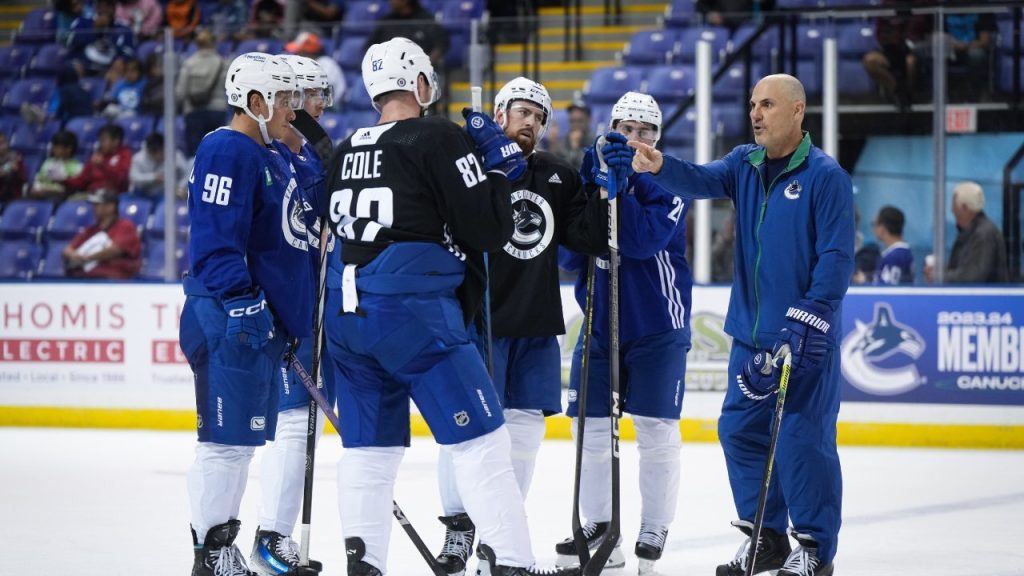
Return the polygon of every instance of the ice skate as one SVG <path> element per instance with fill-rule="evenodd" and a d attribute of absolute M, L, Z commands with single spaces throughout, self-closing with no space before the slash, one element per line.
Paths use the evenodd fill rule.
<path fill-rule="evenodd" d="M 351 537 L 345 539 L 347 562 L 347 576 L 382 576 L 381 570 L 362 560 L 365 554 L 365 545 L 362 539 L 357 537 Z"/>
<path fill-rule="evenodd" d="M 570 537 L 555 546 L 557 555 L 556 566 L 570 566 L 579 564 L 579 560 L 574 539 Z M 582 528 L 589 549 L 592 553 L 603 540 L 609 526 L 608 522 L 589 522 Z M 606 563 L 605 568 L 609 569 L 622 568 L 625 564 L 624 557 L 620 547 L 621 541 L 621 536 Z"/>
<path fill-rule="evenodd" d="M 638 559 L 638 575 L 643 576 L 655 574 L 654 567 L 655 562 L 661 558 L 664 549 L 668 531 L 666 527 L 642 523 L 639 536 L 635 546 L 635 554 Z"/>
<path fill-rule="evenodd" d="M 481 544 L 477 550 L 478 562 L 477 576 L 579 576 L 581 572 L 579 566 L 542 568 L 536 566 L 528 567 L 516 567 L 500 565 L 496 565 L 496 558 L 492 549 L 485 544 Z M 486 565 L 486 572 L 481 574 L 480 565 Z"/>
<path fill-rule="evenodd" d="M 465 512 L 451 516 L 439 517 L 439 520 L 446 526 L 445 541 L 441 553 L 437 556 L 437 560 L 447 574 L 451 576 L 461 576 L 465 574 L 467 561 L 471 553 L 475 535 L 475 527 L 472 521 Z"/>
<path fill-rule="evenodd" d="M 791 533 L 798 543 L 797 547 L 792 550 L 783 567 L 776 576 L 830 576 L 834 573 L 832 563 L 822 565 L 817 555 L 818 544 L 810 535 L 797 533 L 794 529 Z"/>
<path fill-rule="evenodd" d="M 203 545 L 199 546 L 197 536 L 193 528 L 192 535 L 195 557 L 191 576 L 256 576 L 256 574 L 248 569 L 243 556 L 234 541 L 240 529 L 240 520 L 231 520 L 227 522 L 211 527 L 205 537 Z"/>
<path fill-rule="evenodd" d="M 790 555 L 791 547 L 787 536 L 766 528 L 762 528 L 753 574 L 760 574 L 781 569 Z M 719 565 L 716 570 L 716 576 L 745 576 L 753 526 L 750 522 L 739 520 L 731 523 L 748 536 L 737 552 L 735 558 L 727 564 Z"/>
<path fill-rule="evenodd" d="M 294 540 L 277 532 L 258 529 L 250 558 L 253 572 L 260 576 L 316 576 L 322 569 L 322 563 L 311 559 L 308 566 L 300 566 L 298 547 Z"/>

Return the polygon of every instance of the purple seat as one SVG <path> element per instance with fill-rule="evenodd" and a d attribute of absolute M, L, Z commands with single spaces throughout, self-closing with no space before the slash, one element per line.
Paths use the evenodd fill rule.
<path fill-rule="evenodd" d="M 154 118 L 147 115 L 140 115 L 138 116 L 115 119 L 115 123 L 123 128 L 124 132 L 124 144 L 133 150 L 139 150 L 145 139 L 152 131 L 154 124 Z"/>
<path fill-rule="evenodd" d="M 819 61 L 811 60 L 799 60 L 797 64 L 797 72 L 796 77 L 803 83 L 807 97 L 813 97 L 822 95 L 822 67 Z"/>
<path fill-rule="evenodd" d="M 666 148 L 685 146 L 693 147 L 696 117 L 696 111 L 691 107 L 678 119 L 672 127 L 664 131 L 662 138 Z M 676 107 L 663 106 L 663 118 L 666 120 L 672 116 Z"/>
<path fill-rule="evenodd" d="M 13 78 L 20 77 L 23 70 L 29 63 L 32 59 L 35 53 L 35 46 L 29 45 L 24 45 L 15 44 L 6 46 L 0 46 L 0 77 Z"/>
<path fill-rule="evenodd" d="M 840 58 L 838 65 L 838 71 L 837 75 L 838 89 L 840 96 L 858 96 L 872 94 L 876 92 L 876 88 L 875 84 L 866 71 L 860 58 Z"/>
<path fill-rule="evenodd" d="M 726 50 L 729 42 L 730 32 L 728 28 L 712 26 L 688 28 L 681 33 L 679 41 L 673 54 L 673 62 L 693 63 L 695 59 L 697 41 L 702 39 L 710 41 L 712 50 L 712 62 L 718 62 Z"/>
<path fill-rule="evenodd" d="M 178 242 L 184 242 L 188 236 L 190 225 L 190 221 L 187 204 L 185 200 L 175 200 L 175 218 L 174 216 L 176 237 Z M 163 238 L 165 229 L 165 206 L 166 202 L 158 202 L 152 212 L 151 217 L 147 223 L 146 228 L 146 234 L 147 238 Z"/>
<path fill-rule="evenodd" d="M 40 47 L 25 69 L 25 73 L 27 77 L 55 77 L 59 68 L 67 61 L 67 50 L 62 46 L 58 44 L 45 44 Z"/>
<path fill-rule="evenodd" d="M 762 66 L 755 62 L 751 62 L 751 68 L 750 83 L 748 84 L 745 74 L 745 66 L 741 63 L 732 65 L 713 87 L 713 98 L 719 101 L 724 100 L 741 101 L 745 102 L 755 83 L 762 77 Z"/>
<path fill-rule="evenodd" d="M 44 44 L 54 42 L 56 37 L 56 22 L 54 10 L 39 8 L 28 13 L 22 22 L 16 35 L 15 42 L 19 44 Z"/>
<path fill-rule="evenodd" d="M 144 228 L 153 209 L 153 200 L 132 194 L 121 194 L 119 198 L 119 213 L 121 217 L 132 221 L 135 225 L 137 230 L 140 234 Z"/>
<path fill-rule="evenodd" d="M 0 216 L 0 239 L 9 240 L 23 239 L 37 242 L 48 222 L 53 211 L 53 203 L 43 200 L 20 199 L 10 202 Z"/>
<path fill-rule="evenodd" d="M 363 82 L 361 81 L 348 85 L 345 96 L 346 102 L 346 110 L 353 111 L 374 111 L 371 99 L 367 91 Z"/>
<path fill-rule="evenodd" d="M 28 180 L 30 184 L 33 182 L 46 156 L 45 152 L 32 152 L 28 153 L 23 153 L 23 163 Z"/>
<path fill-rule="evenodd" d="M 90 204 L 84 200 L 68 200 L 58 206 L 51 222 L 46 231 L 47 239 L 64 240 L 69 240 L 94 222 L 93 210 Z"/>
<path fill-rule="evenodd" d="M 451 32 L 458 30 L 468 34 L 471 20 L 481 17 L 485 8 L 485 3 L 480 0 L 449 0 L 444 2 L 441 8 L 441 21 L 446 28 Z M 454 41 L 450 43 L 451 48 L 457 45 Z"/>
<path fill-rule="evenodd" d="M 272 38 L 256 38 L 241 41 L 237 46 L 235 50 L 235 55 L 251 52 L 261 52 L 271 54 L 279 54 L 283 52 L 283 41 Z"/>
<path fill-rule="evenodd" d="M 53 239 L 47 242 L 45 255 L 41 260 L 33 277 L 52 279 L 65 277 L 65 268 L 62 253 L 64 249 L 70 241 Z"/>
<path fill-rule="evenodd" d="M 164 250 L 165 244 L 163 238 L 147 238 L 143 250 L 143 263 L 137 278 L 151 280 L 164 280 L 165 255 Z M 175 249 L 176 271 L 175 278 L 179 278 L 188 270 L 188 250 L 186 244 L 177 241 Z"/>
<path fill-rule="evenodd" d="M 107 119 L 95 116 L 83 116 L 70 119 L 65 126 L 65 130 L 75 133 L 78 138 L 78 150 L 91 154 L 93 146 L 98 140 L 98 134 L 101 127 L 107 124 Z"/>
<path fill-rule="evenodd" d="M 666 11 L 665 22 L 666 26 L 676 28 L 684 28 L 697 21 L 698 16 L 696 11 L 695 0 L 673 0 L 668 7 Z"/>
<path fill-rule="evenodd" d="M 837 41 L 840 57 L 861 58 L 866 53 L 877 49 L 877 41 L 875 37 L 875 31 L 873 22 L 865 20 L 852 23 L 841 24 L 837 30 Z"/>
<path fill-rule="evenodd" d="M 339 47 L 334 51 L 333 56 L 336 61 L 343 70 L 357 72 L 361 71 L 361 64 L 364 53 L 365 37 L 354 36 L 356 37 L 347 37 L 343 39 Z"/>
<path fill-rule="evenodd" d="M 728 138 L 733 138 L 745 136 L 750 123 L 749 116 L 746 111 L 746 107 L 736 106 L 738 105 L 716 104 L 712 110 L 712 130 L 716 133 Z"/>
<path fill-rule="evenodd" d="M 1004 55 L 1000 57 L 999 74 L 999 79 L 998 84 L 999 90 L 1005 93 L 1013 93 L 1014 89 L 1013 80 L 1013 55 Z M 1020 64 L 1020 80 L 1017 86 L 1017 90 L 1024 91 L 1024 58 L 1022 58 Z"/>
<path fill-rule="evenodd" d="M 644 79 L 644 69 L 640 67 L 628 67 L 613 67 L 601 68 L 594 71 L 585 89 L 586 98 L 591 104 L 614 103 L 627 91 L 641 91 Z"/>
<path fill-rule="evenodd" d="M 50 99 L 55 89 L 55 80 L 51 78 L 27 78 L 14 82 L 4 96 L 2 102 L 2 108 L 9 112 L 17 113 L 23 103 L 46 104 Z"/>
<path fill-rule="evenodd" d="M 798 59 L 813 60 L 822 60 L 824 40 L 834 34 L 834 29 L 826 24 L 810 23 L 808 24 L 802 24 L 797 27 L 797 53 Z"/>
<path fill-rule="evenodd" d="M 0 244 L 0 278 L 16 279 L 31 279 L 39 265 L 42 254 L 42 247 L 29 241 L 20 241 L 6 241 Z"/>
<path fill-rule="evenodd" d="M 97 77 L 84 77 L 79 80 L 79 83 L 85 91 L 89 93 L 95 103 L 96 102 L 102 99 L 106 91 L 106 83 L 103 77 L 95 76 Z"/>
<path fill-rule="evenodd" d="M 176 148 L 184 153 L 185 151 L 185 124 L 184 117 L 179 115 L 174 119 L 174 135 Z M 157 118 L 154 131 L 162 134 L 167 135 L 166 127 L 164 118 L 162 115 Z"/>
<path fill-rule="evenodd" d="M 347 125 L 346 118 L 343 114 L 335 112 L 325 112 L 320 119 L 320 123 L 333 142 L 338 143 L 346 138 L 347 132 Z"/>
<path fill-rule="evenodd" d="M 346 137 L 359 128 L 373 126 L 377 123 L 379 116 L 375 110 L 351 110 L 346 113 L 347 133 Z"/>
<path fill-rule="evenodd" d="M 357 0 L 348 2 L 342 24 L 342 37 L 354 36 L 367 36 L 372 33 L 375 26 L 376 20 L 389 12 L 388 3 L 383 0 Z"/>
<path fill-rule="evenodd" d="M 663 64 L 667 63 L 673 52 L 679 39 L 679 34 L 670 28 L 665 30 L 652 30 L 637 32 L 631 38 L 623 54 L 623 59 L 626 64 L 640 65 L 653 64 Z"/>
<path fill-rule="evenodd" d="M 14 127 L 9 140 L 10 147 L 24 154 L 44 152 L 49 141 L 42 138 L 38 130 L 34 126 L 24 123 L 18 123 Z"/>
<path fill-rule="evenodd" d="M 657 66 L 650 69 L 647 75 L 646 91 L 650 94 L 664 106 L 670 102 L 677 102 L 687 97 L 695 88 L 695 72 L 693 66 L 674 65 Z"/>

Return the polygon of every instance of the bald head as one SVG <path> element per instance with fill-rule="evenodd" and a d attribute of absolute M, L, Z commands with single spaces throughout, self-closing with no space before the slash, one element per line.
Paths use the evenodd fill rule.
<path fill-rule="evenodd" d="M 769 158 L 783 157 L 793 152 L 802 140 L 802 123 L 806 106 L 806 95 L 802 84 L 795 77 L 785 74 L 775 74 L 764 77 L 755 85 L 750 102 L 750 114 L 755 140 L 758 144 L 764 146 Z"/>

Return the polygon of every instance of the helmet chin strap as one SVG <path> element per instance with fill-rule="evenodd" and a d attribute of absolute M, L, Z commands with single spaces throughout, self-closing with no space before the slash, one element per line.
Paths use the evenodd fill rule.
<path fill-rule="evenodd" d="M 260 133 L 265 145 L 269 145 L 272 144 L 273 140 L 269 135 L 267 128 L 267 123 L 273 118 L 273 111 L 272 107 L 268 107 L 270 111 L 269 115 L 266 119 L 261 116 L 256 116 L 251 110 L 247 103 L 243 110 L 246 114 L 248 116 L 258 123 Z"/>

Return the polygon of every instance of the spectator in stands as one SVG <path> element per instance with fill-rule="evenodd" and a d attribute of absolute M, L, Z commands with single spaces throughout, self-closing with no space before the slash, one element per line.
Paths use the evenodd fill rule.
<path fill-rule="evenodd" d="M 278 0 L 254 0 L 251 6 L 251 15 L 249 21 L 249 33 L 255 37 L 280 37 L 283 22 L 285 14 L 285 7 L 283 3 Z"/>
<path fill-rule="evenodd" d="M 319 64 L 333 90 L 333 101 L 335 106 L 341 102 L 347 87 L 343 72 L 335 60 L 331 57 L 325 54 L 320 37 L 315 33 L 306 31 L 299 33 L 295 39 L 285 45 L 285 50 L 289 53 L 313 59 Z"/>
<path fill-rule="evenodd" d="M 735 239 L 735 212 L 730 208 L 728 215 L 723 219 L 721 227 L 714 239 L 711 250 L 711 280 L 715 283 L 732 283 L 734 272 L 733 268 Z"/>
<path fill-rule="evenodd" d="M 897 11 L 897 15 L 890 17 L 879 17 L 876 21 L 876 38 L 879 48 L 864 55 L 863 60 L 864 67 L 880 88 L 885 98 L 893 101 L 901 112 L 908 111 L 912 102 L 916 72 L 918 67 L 919 53 L 928 47 L 930 34 L 932 30 L 932 16 L 923 14 L 914 14 L 904 11 Z M 905 4 L 906 0 L 882 0 L 882 4 Z M 912 0 L 916 3 L 926 0 Z"/>
<path fill-rule="evenodd" d="M 563 159 L 571 166 L 578 169 L 582 164 L 584 152 L 591 146 L 595 138 L 591 128 L 591 109 L 584 104 L 573 103 L 567 108 L 568 114 L 568 128 L 564 136 L 560 135 L 555 123 L 550 124 L 552 129 L 548 135 L 550 151 Z"/>
<path fill-rule="evenodd" d="M 146 82 L 143 92 L 140 113 L 153 116 L 162 116 L 164 112 L 164 93 L 163 54 L 155 52 L 146 57 L 144 64 Z"/>
<path fill-rule="evenodd" d="M 180 40 L 190 40 L 200 23 L 201 9 L 196 0 L 171 0 L 166 7 L 166 18 L 167 26 L 173 30 L 174 38 Z"/>
<path fill-rule="evenodd" d="M 387 41 L 396 37 L 405 37 L 417 43 L 429 57 L 436 71 L 444 68 L 444 56 L 447 50 L 449 41 L 447 31 L 434 20 L 434 16 L 422 6 L 418 0 L 389 0 L 390 12 L 378 20 L 374 30 L 367 40 L 364 48 Z"/>
<path fill-rule="evenodd" d="M 994 13 L 974 14 L 954 13 L 945 15 L 943 32 L 947 35 L 946 44 L 949 50 L 949 64 L 955 68 L 948 72 L 962 74 L 961 81 L 952 81 L 948 83 L 950 93 L 971 100 L 989 93 L 988 89 L 992 68 L 992 52 L 997 28 Z"/>
<path fill-rule="evenodd" d="M 141 150 L 133 154 L 129 176 L 129 190 L 134 193 L 154 199 L 162 198 L 164 194 L 164 176 L 165 166 L 164 137 L 162 133 L 154 132 L 147 137 Z M 174 159 L 175 184 L 174 185 L 175 195 L 180 198 L 184 198 L 186 190 L 187 164 L 184 156 L 181 151 L 176 149 Z"/>
<path fill-rule="evenodd" d="M 95 223 L 76 235 L 62 252 L 68 277 L 126 280 L 134 278 L 141 267 L 141 242 L 135 226 L 130 220 L 119 217 L 118 201 L 119 195 L 113 190 L 99 188 L 87 197 L 88 201 L 93 204 Z"/>
<path fill-rule="evenodd" d="M 50 141 L 49 154 L 40 167 L 35 177 L 29 192 L 29 197 L 58 201 L 64 198 L 64 183 L 67 179 L 77 176 L 84 169 L 81 161 L 76 157 L 78 142 L 78 137 L 72 132 L 63 130 L 54 134 Z"/>
<path fill-rule="evenodd" d="M 69 63 L 58 69 L 56 76 L 57 86 L 47 103 L 24 102 L 20 109 L 21 117 L 29 124 L 42 124 L 52 119 L 57 119 L 63 124 L 73 117 L 82 116 L 92 116 L 94 109 L 92 95 L 79 84 L 79 76 L 75 70 Z"/>
<path fill-rule="evenodd" d="M 249 18 L 249 6 L 245 0 L 220 0 L 215 4 L 206 4 L 203 9 L 212 12 L 207 16 L 210 27 L 217 40 L 240 40 L 246 36 L 246 28 Z"/>
<path fill-rule="evenodd" d="M 978 183 L 971 181 L 961 181 L 954 186 L 952 204 L 951 208 L 958 231 L 946 268 L 944 279 L 946 283 L 1007 283 L 1009 275 L 1005 241 L 999 230 L 984 212 L 985 197 L 983 189 Z M 929 283 L 934 282 L 934 266 L 927 261 L 924 268 L 924 276 Z"/>
<path fill-rule="evenodd" d="M 70 33 L 72 23 L 82 15 L 86 8 L 84 0 L 55 0 L 53 4 L 55 13 L 56 42 L 63 45 L 67 45 L 68 37 Z"/>
<path fill-rule="evenodd" d="M 756 1 L 752 0 L 696 0 L 695 8 L 697 12 L 703 15 L 706 24 L 714 26 L 723 26 L 733 30 L 744 24 L 758 19 L 761 13 L 774 9 L 775 0 Z"/>
<path fill-rule="evenodd" d="M 344 13 L 345 0 L 304 0 L 303 5 L 303 20 L 322 24 L 320 32 L 324 34 L 330 34 L 332 27 L 343 19 Z"/>
<path fill-rule="evenodd" d="M 132 153 L 128 147 L 123 144 L 123 128 L 115 124 L 108 124 L 100 128 L 99 133 L 97 150 L 93 153 L 80 174 L 65 181 L 65 191 L 72 194 L 82 191 L 93 192 L 102 188 L 121 194 L 127 190 L 129 173 Z"/>
<path fill-rule="evenodd" d="M 139 60 L 131 58 L 124 62 L 124 75 L 112 85 L 106 105 L 103 110 L 103 115 L 109 118 L 131 117 L 140 113 L 147 81 L 142 74 L 142 66 Z"/>
<path fill-rule="evenodd" d="M 212 33 L 206 30 L 200 30 L 196 36 L 197 50 L 185 60 L 178 75 L 175 90 L 175 99 L 182 103 L 185 116 L 185 152 L 188 157 L 193 157 L 203 136 L 224 124 L 227 105 L 223 90 L 228 64 L 215 49 L 215 41 Z"/>
<path fill-rule="evenodd" d="M 135 47 L 131 29 L 114 21 L 115 7 L 114 0 L 96 0 L 94 4 L 95 15 L 91 18 L 83 14 L 72 23 L 68 38 L 68 57 L 80 76 L 95 75 L 106 72 L 120 60 L 134 56 Z"/>
<path fill-rule="evenodd" d="M 22 197 L 27 177 L 26 172 L 21 154 L 10 148 L 6 133 L 0 132 L 0 202 L 5 202 Z"/>
<path fill-rule="evenodd" d="M 114 19 L 131 28 L 138 42 L 155 38 L 160 34 L 163 23 L 163 10 L 161 4 L 156 0 L 118 0 Z"/>
<path fill-rule="evenodd" d="M 896 207 L 887 205 L 881 208 L 872 223 L 876 238 L 881 242 L 883 247 L 871 280 L 873 284 L 889 285 L 912 284 L 914 280 L 913 273 L 913 256 L 909 246 L 902 237 L 905 221 L 904 213 Z"/>

